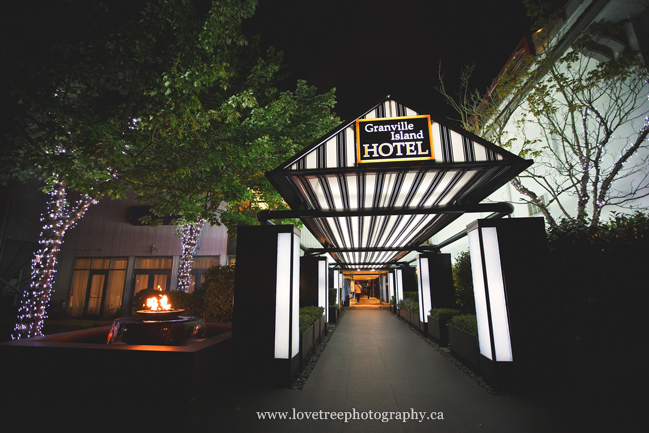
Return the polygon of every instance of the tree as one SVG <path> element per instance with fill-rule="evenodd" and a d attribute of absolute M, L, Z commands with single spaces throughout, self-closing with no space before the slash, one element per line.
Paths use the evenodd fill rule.
<path fill-rule="evenodd" d="M 240 32 L 240 21 L 254 12 L 256 1 L 223 0 L 210 2 L 178 0 L 136 1 L 103 3 L 71 0 L 33 3 L 23 2 L 11 18 L 17 25 L 3 22 L 3 36 L 0 119 L 1 143 L 0 171 L 3 180 L 32 178 L 47 179 L 53 193 L 42 235 L 41 245 L 55 244 L 36 253 L 32 265 L 33 275 L 30 290 L 25 292 L 13 338 L 21 338 L 40 335 L 55 269 L 57 251 L 65 232 L 91 204 L 101 197 L 119 198 L 124 196 L 147 153 L 162 147 L 177 145 L 179 139 L 200 134 L 227 114 L 203 107 L 199 94 L 212 87 L 227 88 L 234 71 L 227 61 L 229 50 L 246 43 Z M 66 208 L 65 190 L 78 191 L 80 199 Z"/>
<path fill-rule="evenodd" d="M 186 223 L 178 225 L 178 230 L 181 240 L 182 254 L 179 261 L 178 284 L 178 290 L 184 292 L 189 293 L 189 290 L 191 282 L 191 272 L 193 261 L 193 254 L 196 248 L 199 235 L 205 222 L 202 219 L 194 223 Z"/>
<path fill-rule="evenodd" d="M 462 125 L 467 129 L 525 158 L 533 157 L 536 163 L 510 183 L 522 196 L 522 201 L 538 206 L 551 226 L 556 226 L 558 216 L 596 226 L 600 221 L 604 207 L 638 208 L 639 199 L 649 196 L 647 137 L 649 133 L 647 97 L 649 75 L 645 63 L 637 51 L 629 50 L 615 54 L 609 59 L 593 58 L 595 47 L 600 39 L 621 32 L 623 23 L 593 23 L 573 41 L 568 49 L 562 50 L 559 43 L 569 37 L 556 24 L 556 15 L 540 16 L 538 10 L 528 9 L 541 28 L 534 36 L 538 54 L 528 56 L 522 51 L 515 54 L 486 95 L 470 90 L 469 80 L 473 67 L 463 69 L 461 89 L 458 95 L 451 95 L 444 86 L 441 72 L 439 90 L 460 115 Z"/>
<path fill-rule="evenodd" d="M 262 209 L 287 209 L 285 202 L 264 176 L 264 172 L 273 169 L 285 159 L 338 125 L 340 121 L 330 110 L 335 103 L 334 90 L 321 94 L 303 81 L 298 81 L 295 91 L 279 91 L 275 85 L 282 77 L 282 55 L 270 49 L 265 57 L 261 55 L 255 42 L 230 51 L 228 62 L 233 66 L 228 89 L 211 88 L 199 95 L 202 107 L 220 113 L 220 120 L 210 122 L 209 128 L 156 148 L 143 154 L 134 170 L 124 175 L 124 180 L 129 183 L 129 190 L 137 193 L 136 200 L 155 204 L 152 209 L 156 215 L 181 215 L 183 221 L 181 237 L 183 252 L 179 265 L 179 288 L 186 291 L 189 287 L 192 255 L 200 229 L 205 222 L 214 225 L 224 224 L 233 233 L 238 225 L 257 224 L 256 215 Z"/>
<path fill-rule="evenodd" d="M 475 314 L 475 302 L 473 290 L 473 285 L 470 256 L 469 251 L 463 251 L 457 256 L 455 264 L 452 268 L 453 279 L 455 288 L 455 294 L 456 302 L 461 308 L 464 313 Z"/>
<path fill-rule="evenodd" d="M 138 201 L 152 201 L 157 215 L 179 215 L 190 231 L 203 220 L 215 224 L 225 222 L 228 227 L 252 220 L 259 206 L 281 207 L 285 206 L 262 174 L 339 122 L 330 110 L 334 102 L 333 91 L 321 95 L 301 81 L 294 92 L 279 92 L 274 86 L 279 77 L 282 55 L 271 50 L 265 56 L 239 32 L 241 20 L 253 14 L 257 1 L 221 0 L 215 1 L 159 0 L 104 3 L 71 1 L 50 3 L 33 18 L 34 28 L 17 29 L 4 53 L 9 66 L 1 91 L 10 103 L 2 107 L 2 173 L 4 178 L 51 177 L 59 188 L 78 191 L 84 201 L 73 208 L 84 209 L 101 197 L 122 198 L 128 190 L 136 193 Z M 29 295 L 40 299 L 37 309 L 27 300 L 16 327 L 15 338 L 39 335 L 52 280 L 44 288 L 35 277 Z M 48 273 L 53 279 L 56 251 L 51 249 L 45 254 L 37 254 L 34 259 L 49 264 Z M 188 280 L 192 246 L 184 243 L 183 279 Z M 35 28 L 49 39 L 30 40 Z M 44 230 L 44 239 L 53 237 L 46 231 L 52 229 L 48 223 Z M 56 233 L 61 242 L 64 231 Z"/>

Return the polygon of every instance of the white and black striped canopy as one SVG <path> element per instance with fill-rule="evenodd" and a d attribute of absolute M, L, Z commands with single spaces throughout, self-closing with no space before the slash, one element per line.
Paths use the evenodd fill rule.
<path fill-rule="evenodd" d="M 450 127 L 431 118 L 431 129 L 435 160 L 360 164 L 356 161 L 355 120 L 338 127 L 266 175 L 286 201 L 293 211 L 309 211 L 301 219 L 323 246 L 334 251 L 330 253 L 337 262 L 359 268 L 382 267 L 397 260 L 407 253 L 404 249 L 414 249 L 459 217 L 462 213 L 435 213 L 442 210 L 477 204 L 533 163 L 518 157 L 466 131 Z M 365 112 L 359 119 L 417 116 L 419 113 L 393 100 L 386 100 Z M 429 213 L 412 215 L 411 210 L 429 209 Z"/>

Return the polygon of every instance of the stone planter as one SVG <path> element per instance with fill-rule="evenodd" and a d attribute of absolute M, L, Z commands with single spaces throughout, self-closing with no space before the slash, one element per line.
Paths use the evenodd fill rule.
<path fill-rule="evenodd" d="M 300 339 L 300 368 L 303 369 L 306 364 L 311 356 L 313 352 L 314 346 L 314 338 L 315 332 L 314 330 L 315 326 L 319 324 L 319 321 L 316 321 L 315 324 L 311 325 L 305 332 L 301 334 Z"/>
<path fill-rule="evenodd" d="M 478 373 L 480 372 L 480 359 L 478 337 L 454 326 L 447 325 L 450 349 L 452 355 L 462 362 L 465 366 Z"/>
<path fill-rule="evenodd" d="M 420 323 L 419 316 L 418 312 L 411 312 L 410 315 L 410 322 L 415 328 L 419 328 Z"/>
<path fill-rule="evenodd" d="M 449 343 L 448 336 L 447 321 L 440 321 L 439 319 L 429 316 L 428 317 L 428 333 L 431 338 L 442 347 L 447 347 Z"/>

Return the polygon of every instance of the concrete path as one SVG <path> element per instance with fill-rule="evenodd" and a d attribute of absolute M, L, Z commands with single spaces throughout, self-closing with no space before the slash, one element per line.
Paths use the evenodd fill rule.
<path fill-rule="evenodd" d="M 403 322 L 386 310 L 347 310 L 307 382 L 303 390 L 270 390 L 232 389 L 200 398 L 192 404 L 182 423 L 168 426 L 175 431 L 208 432 L 360 432 L 554 432 L 567 431 L 557 414 L 526 398 L 507 395 L 494 396 L 488 393 L 464 372 L 420 338 Z M 317 411 L 319 419 L 326 412 L 345 413 L 355 411 L 364 417 L 378 413 L 383 420 L 307 420 Z M 303 419 L 258 419 L 259 411 L 286 413 L 288 417 L 298 416 Z M 402 421 L 405 412 L 411 418 L 414 412 L 425 412 L 425 419 Z M 444 419 L 428 419 L 433 411 L 435 417 Z"/>

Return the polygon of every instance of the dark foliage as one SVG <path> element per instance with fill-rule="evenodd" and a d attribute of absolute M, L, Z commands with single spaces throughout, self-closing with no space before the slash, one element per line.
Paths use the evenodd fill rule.
<path fill-rule="evenodd" d="M 626 382 L 639 373 L 642 346 L 641 333 L 646 327 L 647 286 L 646 281 L 646 268 L 649 255 L 649 219 L 646 214 L 637 213 L 632 216 L 615 216 L 608 223 L 593 227 L 564 219 L 557 227 L 548 229 L 548 245 L 550 252 L 550 265 L 548 271 L 552 273 L 551 283 L 546 288 L 548 318 L 546 334 L 561 355 L 561 368 L 555 372 L 566 384 L 573 383 L 581 388 L 586 383 L 589 389 L 607 390 Z"/>
<path fill-rule="evenodd" d="M 338 290 L 334 288 L 330 288 L 329 291 L 329 300 L 328 305 L 331 307 L 338 307 L 338 302 L 336 298 L 337 291 Z"/>
<path fill-rule="evenodd" d="M 449 321 L 453 317 L 460 314 L 460 310 L 455 309 L 443 308 L 436 308 L 430 310 L 429 315 L 432 317 L 436 318 L 441 321 Z"/>
<path fill-rule="evenodd" d="M 405 299 L 411 299 L 415 302 L 418 302 L 419 298 L 418 292 L 403 292 L 404 298 Z"/>
<path fill-rule="evenodd" d="M 470 256 L 469 251 L 464 251 L 457 256 L 455 264 L 452 271 L 455 288 L 455 292 L 456 304 L 459 306 L 463 313 L 471 314 L 475 314 L 475 301 L 473 291 L 473 286 Z"/>
<path fill-rule="evenodd" d="M 320 307 L 312 306 L 308 306 L 300 308 L 299 313 L 299 328 L 301 333 L 305 332 L 309 327 L 323 316 L 324 312 L 324 308 Z"/>
<path fill-rule="evenodd" d="M 463 315 L 457 315 L 452 318 L 449 323 L 451 325 L 470 333 L 474 335 L 478 335 L 477 322 L 476 316 L 471 314 L 465 314 Z"/>
<path fill-rule="evenodd" d="M 231 322 L 234 302 L 234 292 L 235 270 L 234 264 L 229 266 L 216 266 L 209 269 L 203 274 L 203 280 L 201 284 L 201 289 L 196 291 L 193 295 L 194 299 L 193 306 L 199 315 L 209 322 Z"/>

